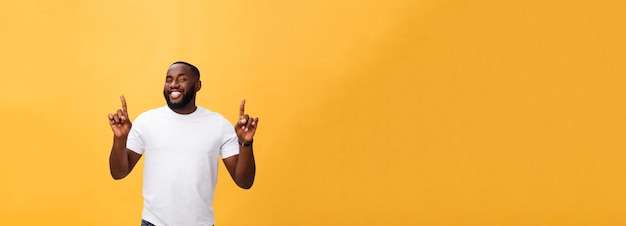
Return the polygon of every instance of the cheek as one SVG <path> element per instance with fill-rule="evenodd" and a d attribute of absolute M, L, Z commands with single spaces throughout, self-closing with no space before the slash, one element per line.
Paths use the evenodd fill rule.
<path fill-rule="evenodd" d="M 194 87 L 193 83 L 188 83 L 184 85 L 184 90 L 186 90 L 188 92 L 194 92 L 195 90 L 195 85 Z"/>

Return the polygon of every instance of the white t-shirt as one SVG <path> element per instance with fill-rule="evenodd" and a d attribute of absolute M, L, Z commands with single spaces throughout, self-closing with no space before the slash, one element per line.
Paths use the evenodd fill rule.
<path fill-rule="evenodd" d="M 158 108 L 150 110 L 141 114 L 135 119 L 127 141 L 127 148 L 139 154 L 145 153 L 144 160 L 143 190 L 144 204 L 142 218 L 158 226 L 187 226 L 214 225 L 214 220 L 212 202 L 214 198 L 214 191 L 217 180 L 219 154 L 223 159 L 240 153 L 235 132 L 231 123 L 219 114 L 200 107 L 193 113 L 186 115 L 175 113 L 168 106 Z"/>

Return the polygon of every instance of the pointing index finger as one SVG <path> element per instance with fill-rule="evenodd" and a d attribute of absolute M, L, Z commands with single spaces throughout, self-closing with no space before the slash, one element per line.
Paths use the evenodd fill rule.
<path fill-rule="evenodd" d="M 244 115 L 245 107 L 245 101 L 247 100 L 243 99 L 242 100 L 240 106 L 239 116 L 243 116 Z"/>
<path fill-rule="evenodd" d="M 127 107 L 127 105 L 124 95 L 120 95 L 120 99 L 122 104 L 122 111 L 125 116 L 128 116 Z"/>

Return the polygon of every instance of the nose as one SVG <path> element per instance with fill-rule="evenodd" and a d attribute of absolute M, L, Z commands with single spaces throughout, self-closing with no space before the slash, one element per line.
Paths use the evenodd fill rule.
<path fill-rule="evenodd" d="M 170 88 L 178 88 L 179 86 L 179 84 L 177 80 L 173 80 L 170 84 Z"/>

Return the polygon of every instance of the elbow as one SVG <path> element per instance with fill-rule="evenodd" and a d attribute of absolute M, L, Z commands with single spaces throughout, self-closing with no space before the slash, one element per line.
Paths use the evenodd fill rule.
<path fill-rule="evenodd" d="M 117 173 L 111 172 L 111 175 L 114 180 L 120 180 L 126 177 L 127 175 L 128 174 Z"/>
<path fill-rule="evenodd" d="M 238 185 L 239 187 L 243 189 L 248 190 L 252 187 L 252 184 L 247 184 L 245 185 Z"/>
<path fill-rule="evenodd" d="M 110 166 L 110 174 L 112 178 L 116 180 L 120 180 L 126 177 L 130 172 L 130 170 L 126 170 L 126 169 L 122 167 L 114 166 L 112 163 Z"/>
<path fill-rule="evenodd" d="M 238 187 L 242 188 L 243 189 L 248 190 L 252 187 L 254 183 L 254 179 L 251 180 L 246 182 L 241 182 L 237 183 Z"/>
<path fill-rule="evenodd" d="M 249 171 L 245 174 L 236 174 L 235 178 L 234 176 L 233 178 L 237 186 L 241 188 L 246 190 L 250 189 L 253 185 L 255 180 L 256 171 L 254 167 L 253 170 L 251 172 Z"/>

